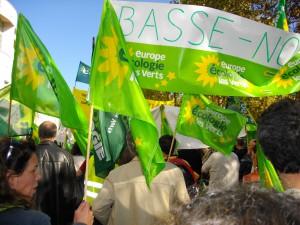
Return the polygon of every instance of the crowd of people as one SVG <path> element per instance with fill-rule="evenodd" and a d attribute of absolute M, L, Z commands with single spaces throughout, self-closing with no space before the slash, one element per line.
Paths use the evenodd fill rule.
<path fill-rule="evenodd" d="M 29 138 L 19 141 L 9 138 L 0 138 L 0 224 L 7 225 L 85 225 L 162 224 L 222 224 L 227 225 L 250 224 L 276 224 L 280 225 L 291 224 L 300 224 L 300 101 L 288 99 L 283 99 L 269 106 L 262 114 L 258 122 L 257 138 L 249 140 L 245 137 L 237 138 L 235 147 L 230 155 L 226 156 L 211 148 L 192 150 L 185 150 L 175 149 L 173 137 L 169 135 L 163 136 L 158 140 L 166 160 L 166 167 L 156 176 L 148 187 L 142 170 L 140 160 L 130 130 L 126 133 L 126 144 L 118 160 L 118 164 L 103 181 L 100 191 L 91 202 L 83 200 L 83 190 L 78 191 L 78 178 L 83 185 L 83 174 L 85 170 L 85 160 L 78 150 L 78 144 L 74 145 L 71 152 L 58 147 L 55 143 L 57 128 L 55 124 L 49 121 L 41 123 L 38 131 L 40 143 L 36 144 Z M 259 143 L 264 154 L 272 163 L 284 187 L 284 193 L 264 187 L 260 183 L 259 164 L 257 154 L 257 143 Z M 188 154 L 193 155 L 189 159 Z"/>

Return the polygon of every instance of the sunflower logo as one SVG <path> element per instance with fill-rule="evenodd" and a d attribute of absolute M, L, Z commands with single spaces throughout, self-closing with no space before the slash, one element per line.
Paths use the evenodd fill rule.
<path fill-rule="evenodd" d="M 204 103 L 201 99 L 197 97 L 191 96 L 191 100 L 186 102 L 186 106 L 184 107 L 185 113 L 183 116 L 184 119 L 185 117 L 185 121 L 190 123 L 188 124 L 192 125 L 194 122 L 195 124 L 195 118 L 192 113 L 192 110 L 197 107 L 200 107 L 201 109 L 205 108 L 205 104 Z"/>
<path fill-rule="evenodd" d="M 20 45 L 20 59 L 18 63 L 18 68 L 21 72 L 17 75 L 19 79 L 20 78 L 23 78 L 21 77 L 26 76 L 26 85 L 30 85 L 32 82 L 32 87 L 34 91 L 40 84 L 44 84 L 46 79 L 45 78 L 43 67 L 45 64 L 44 59 L 43 61 L 43 56 L 38 48 L 34 48 L 31 44 L 30 47 L 31 48 Z"/>
<path fill-rule="evenodd" d="M 118 36 L 117 35 L 113 27 L 112 25 L 111 28 L 112 37 L 104 36 L 101 40 L 107 48 L 101 49 L 100 52 L 100 56 L 107 59 L 105 62 L 99 65 L 98 70 L 100 72 L 109 72 L 109 73 L 105 82 L 106 86 L 110 84 L 113 80 L 118 79 L 118 87 L 120 88 L 123 84 L 124 77 L 126 76 L 129 70 L 128 63 L 127 65 L 128 59 L 126 59 L 126 58 L 124 50 L 119 42 Z M 130 53 L 132 53 L 132 50 L 130 50 Z"/>
<path fill-rule="evenodd" d="M 198 66 L 198 69 L 194 71 L 197 73 L 201 75 L 197 78 L 197 81 L 203 81 L 203 87 L 207 85 L 209 83 L 211 88 L 217 80 L 217 77 L 210 76 L 210 72 L 209 71 L 212 65 L 213 66 L 219 66 L 220 64 L 218 58 L 213 55 L 211 57 L 209 54 L 207 58 L 206 58 L 202 56 L 202 58 L 201 56 L 202 62 L 198 62 L 194 63 Z"/>
<path fill-rule="evenodd" d="M 272 80 L 272 83 L 276 82 L 278 88 L 282 86 L 286 89 L 288 85 L 292 86 L 293 82 L 293 79 L 289 78 L 287 79 L 283 79 L 282 76 L 287 69 L 287 68 L 285 65 L 284 68 L 283 66 L 277 74 L 276 74 Z"/>

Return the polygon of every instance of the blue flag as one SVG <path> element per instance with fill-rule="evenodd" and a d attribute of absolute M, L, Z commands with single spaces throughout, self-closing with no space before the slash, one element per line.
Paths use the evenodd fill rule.
<path fill-rule="evenodd" d="M 80 61 L 80 62 L 77 74 L 76 81 L 84 83 L 89 84 L 90 74 L 90 66 L 89 66 L 84 63 Z"/>

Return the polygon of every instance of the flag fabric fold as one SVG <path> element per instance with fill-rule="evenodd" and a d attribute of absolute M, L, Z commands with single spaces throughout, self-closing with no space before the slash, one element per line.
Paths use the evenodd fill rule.
<path fill-rule="evenodd" d="M 181 134 L 199 139 L 205 144 L 211 147 L 227 156 L 231 153 L 234 147 L 237 138 L 246 121 L 244 117 L 240 114 L 232 110 L 225 109 L 213 103 L 203 95 L 189 95 L 185 94 L 183 98 L 180 110 L 176 127 L 176 131 Z"/>
<path fill-rule="evenodd" d="M 141 162 L 142 168 L 148 187 L 154 178 L 165 166 L 165 162 L 160 148 L 158 142 L 158 131 L 152 115 L 138 83 L 135 77 L 135 72 L 130 58 L 133 53 L 131 49 L 127 49 L 127 44 L 124 38 L 123 33 L 113 7 L 109 1 L 105 0 L 104 3 L 101 22 L 92 61 L 90 83 L 90 101 L 96 109 L 107 112 L 117 113 L 126 116 L 130 118 L 130 128 L 138 153 Z"/>
<path fill-rule="evenodd" d="M 70 89 L 58 69 L 48 51 L 42 42 L 36 34 L 28 21 L 22 14 L 19 14 L 18 21 L 14 59 L 12 72 L 11 87 L 10 96 L 11 94 L 11 99 L 18 101 L 34 111 L 47 115 L 59 118 L 64 127 L 74 129 L 83 132 L 87 135 L 88 129 L 88 123 L 86 118 L 80 107 L 76 101 Z"/>

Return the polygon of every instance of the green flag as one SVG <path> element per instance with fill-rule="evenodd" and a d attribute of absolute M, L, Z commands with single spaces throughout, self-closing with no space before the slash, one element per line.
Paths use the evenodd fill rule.
<path fill-rule="evenodd" d="M 18 136 L 31 135 L 32 133 L 33 114 L 32 110 L 21 104 L 15 101 L 12 101 L 10 107 L 10 90 L 11 86 L 9 85 L 0 90 L 0 137 L 14 136 Z M 10 126 L 9 133 L 7 133 L 8 130 L 7 125 L 8 127 L 9 109 L 10 111 Z"/>
<path fill-rule="evenodd" d="M 27 19 L 21 14 L 19 14 L 16 38 L 15 52 L 12 72 L 11 91 L 11 98 L 25 105 L 34 111 L 51 116 L 60 118 L 62 124 L 65 127 L 78 130 L 87 133 L 88 129 L 88 123 L 86 118 L 80 107 L 77 103 L 73 95 L 46 48 L 39 38 L 35 33 Z"/>
<path fill-rule="evenodd" d="M 289 29 L 286 17 L 285 8 L 286 0 L 279 0 L 278 11 L 277 10 L 276 23 L 276 27 L 284 30 L 289 31 Z"/>
<path fill-rule="evenodd" d="M 246 122 L 247 138 L 248 140 L 255 139 L 256 137 L 256 135 L 257 125 L 247 108 L 243 101 L 238 97 L 233 96 L 229 96 L 227 100 L 227 104 L 226 108 L 233 110 L 240 113 L 241 114 L 246 118 Z"/>
<path fill-rule="evenodd" d="M 258 164 L 260 177 L 260 181 L 263 187 L 272 188 L 276 189 L 278 191 L 283 192 L 284 190 L 278 175 L 272 164 L 265 156 L 263 152 L 259 143 L 257 141 L 256 143 L 258 159 Z"/>
<path fill-rule="evenodd" d="M 225 109 L 213 103 L 208 99 L 202 95 L 184 95 L 181 106 L 176 127 L 176 131 L 184 135 L 196 138 L 200 140 L 205 144 L 219 151 L 228 156 L 232 152 L 237 138 L 242 128 L 245 124 L 245 118 L 240 114 L 232 110 Z"/>
<path fill-rule="evenodd" d="M 161 116 L 161 136 L 168 135 L 174 136 L 173 135 L 173 133 L 167 119 L 164 111 L 164 107 L 161 106 L 160 108 Z"/>
<path fill-rule="evenodd" d="M 118 158 L 126 143 L 126 130 L 127 132 L 126 118 L 116 113 L 103 112 L 98 110 L 94 110 L 93 118 L 92 135 L 92 140 L 95 158 L 95 174 L 100 177 L 105 178 L 111 170 L 115 168 L 115 165 Z"/>
<path fill-rule="evenodd" d="M 110 1 L 106 0 L 104 2 L 101 24 L 94 51 L 91 69 L 90 86 L 90 100 L 94 107 L 103 111 L 117 113 L 131 118 L 130 123 L 130 127 L 141 162 L 143 172 L 147 183 L 149 187 L 152 180 L 164 167 L 165 163 L 162 152 L 159 146 L 158 141 L 159 137 L 156 125 L 140 87 L 136 80 L 130 56 L 131 51 L 127 49 L 127 45 L 124 38 L 119 22 Z"/>

